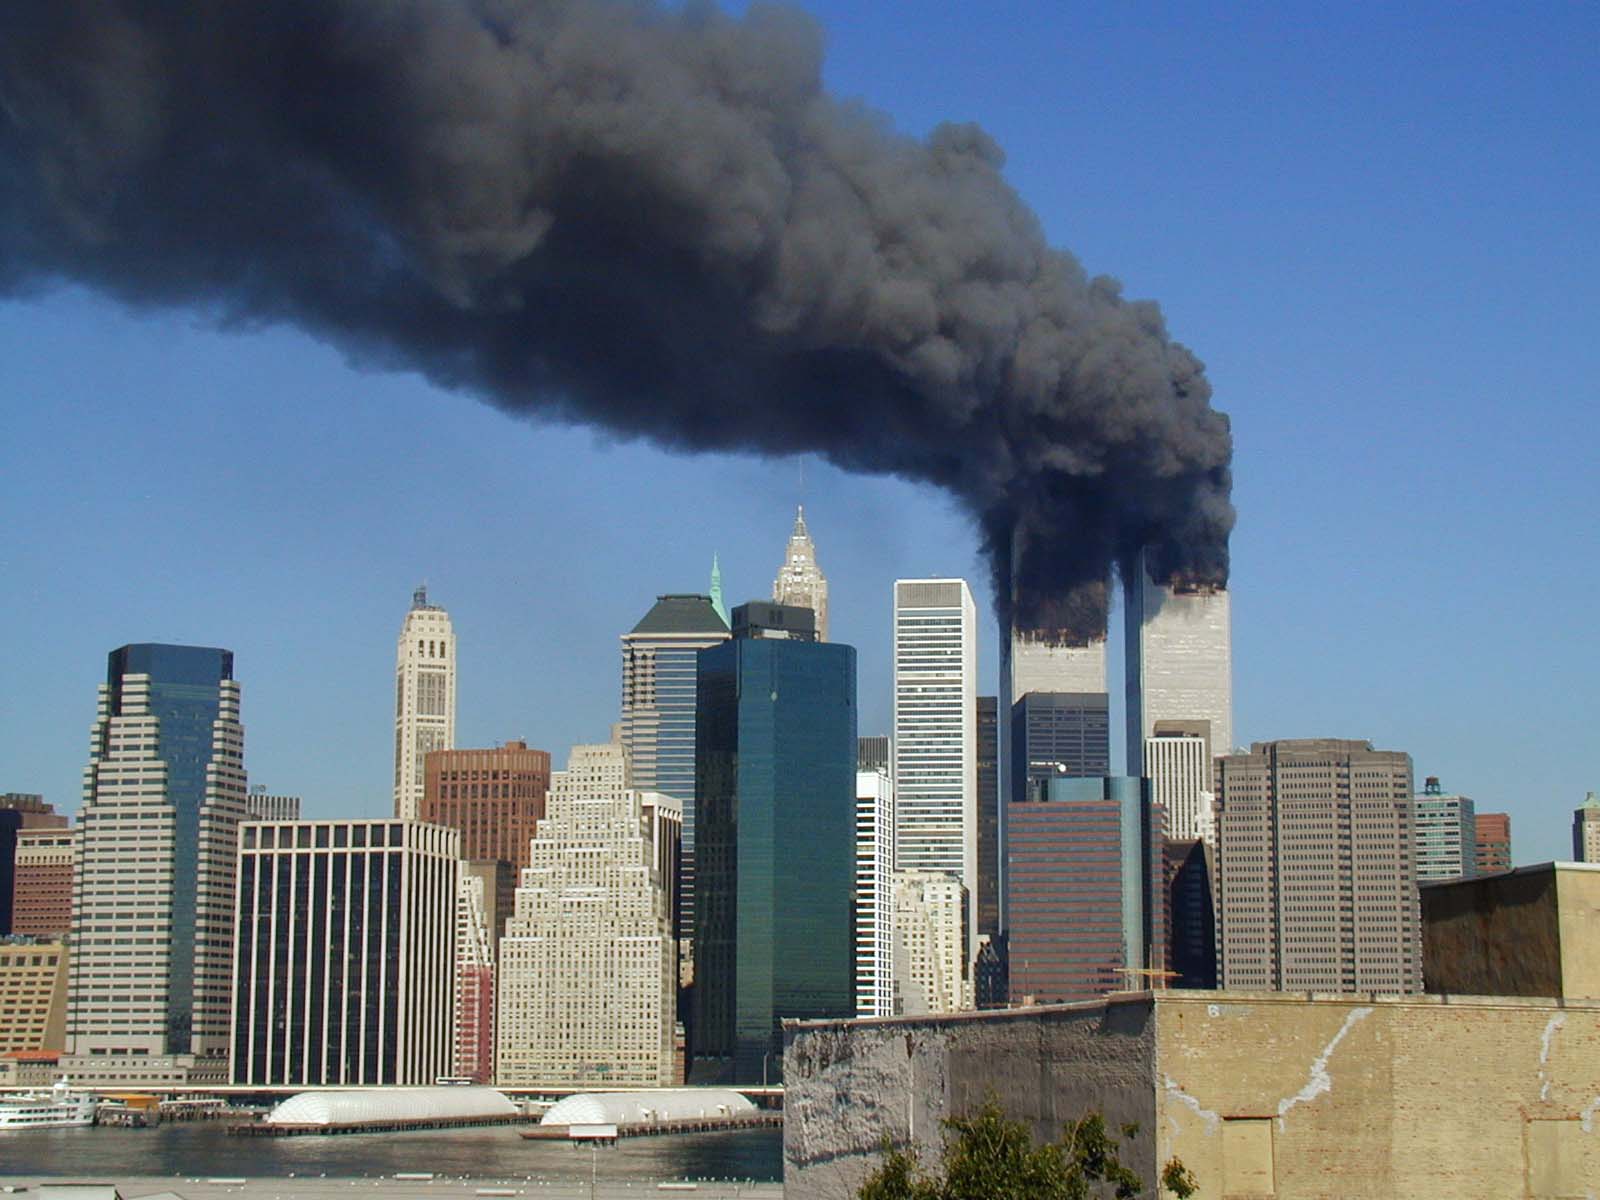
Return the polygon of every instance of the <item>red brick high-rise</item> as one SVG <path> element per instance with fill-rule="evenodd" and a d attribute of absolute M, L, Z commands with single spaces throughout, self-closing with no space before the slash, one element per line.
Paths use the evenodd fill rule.
<path fill-rule="evenodd" d="M 23 828 L 17 834 L 12 932 L 39 937 L 61 937 L 71 931 L 73 880 L 76 850 L 76 832 L 66 828 Z"/>
<path fill-rule="evenodd" d="M 1507 813 L 1479 813 L 1475 816 L 1476 872 L 1480 875 L 1511 871 L 1512 865 L 1510 819 Z"/>

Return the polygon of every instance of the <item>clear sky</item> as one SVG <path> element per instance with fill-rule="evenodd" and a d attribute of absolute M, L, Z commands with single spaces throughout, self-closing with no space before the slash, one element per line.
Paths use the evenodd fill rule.
<path fill-rule="evenodd" d="M 1236 732 L 1242 741 L 1301 736 L 1355 736 L 1414 755 L 1416 770 L 1511 816 L 1518 862 L 1570 856 L 1570 810 L 1600 783 L 1595 605 L 1600 293 L 1600 8 L 1588 4 L 1345 6 L 864 5 L 811 4 L 828 33 L 828 82 L 919 136 L 943 119 L 977 120 L 1007 149 L 1007 172 L 1057 243 L 1164 308 L 1173 334 L 1198 352 L 1235 429 L 1238 526 L 1233 542 Z M 729 603 L 767 594 L 801 500 L 831 586 L 833 636 L 859 647 L 862 732 L 888 731 L 890 583 L 899 575 L 964 574 L 977 586 L 985 624 L 981 671 L 992 692 L 996 659 L 973 530 L 939 493 L 889 480 L 849 478 L 815 461 L 670 456 L 582 429 L 524 423 L 405 375 L 364 372 L 292 328 L 218 330 L 183 310 L 134 313 L 71 288 L 0 303 L 0 563 L 11 619 L 0 705 L 0 790 L 35 791 L 74 809 L 106 651 L 129 640 L 226 645 L 238 655 L 251 782 L 305 796 L 307 814 L 380 815 L 391 805 L 394 638 L 418 580 L 452 613 L 460 644 L 458 741 L 471 746 L 522 736 L 563 760 L 571 743 L 605 738 L 619 704 L 619 637 L 663 590 L 705 590 L 712 552 L 720 553 Z"/>

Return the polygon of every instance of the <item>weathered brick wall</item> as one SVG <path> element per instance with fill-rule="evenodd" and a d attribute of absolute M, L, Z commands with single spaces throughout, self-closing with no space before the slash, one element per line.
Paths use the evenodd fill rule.
<path fill-rule="evenodd" d="M 944 1017 L 801 1025 L 786 1030 L 785 1077 L 785 1194 L 819 1200 L 846 1200 L 876 1163 L 885 1139 L 914 1142 L 925 1161 L 935 1161 L 942 1139 L 941 1119 L 977 1108 L 991 1090 L 1009 1115 L 1031 1122 L 1039 1140 L 1058 1138 L 1063 1124 L 1092 1110 L 1102 1112 L 1111 1128 L 1137 1122 L 1141 1132 L 1127 1145 L 1124 1160 L 1154 1184 L 1156 1100 L 1152 1072 L 1155 1030 L 1150 999 L 1136 997 L 1108 1004 L 1052 1007 Z"/>

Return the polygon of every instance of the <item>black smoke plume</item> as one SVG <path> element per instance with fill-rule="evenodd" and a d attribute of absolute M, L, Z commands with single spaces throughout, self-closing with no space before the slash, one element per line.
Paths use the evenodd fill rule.
<path fill-rule="evenodd" d="M 1104 629 L 1106 577 L 1135 547 L 1148 546 L 1154 576 L 1223 583 L 1227 573 L 1231 436 L 1197 359 L 1169 338 L 1155 304 L 1123 300 L 1115 281 L 1089 277 L 1073 257 L 1046 244 L 1037 221 L 1002 178 L 1000 149 L 975 125 L 941 125 L 924 142 L 894 133 L 881 115 L 822 91 L 820 31 L 794 10 L 762 5 L 736 20 L 701 2 L 675 9 L 635 0 L 10 0 L 0 7 L 0 295 L 68 279 L 134 304 L 194 306 L 223 325 L 292 322 L 365 364 L 412 369 L 513 412 L 592 424 L 678 449 L 821 454 L 841 468 L 929 482 L 956 495 L 980 525 L 1002 614 L 1047 636 L 1082 640 Z"/>

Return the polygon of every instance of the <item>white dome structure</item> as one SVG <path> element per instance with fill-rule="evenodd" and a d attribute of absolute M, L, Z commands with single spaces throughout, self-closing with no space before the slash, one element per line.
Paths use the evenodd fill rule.
<path fill-rule="evenodd" d="M 671 1121 L 733 1117 L 759 1111 L 750 1099 L 736 1091 L 705 1088 L 684 1088 L 576 1094 L 562 1099 L 545 1113 L 540 1123 L 545 1126 L 600 1125 L 632 1125 Z"/>
<path fill-rule="evenodd" d="M 417 1087 L 301 1092 L 279 1103 L 265 1118 L 267 1124 L 334 1126 L 387 1122 L 509 1116 L 517 1115 L 518 1109 L 506 1096 L 493 1088 L 468 1086 Z"/>

